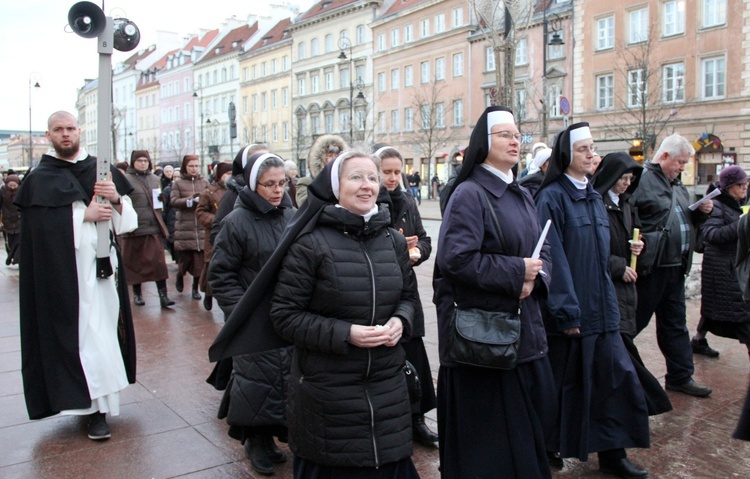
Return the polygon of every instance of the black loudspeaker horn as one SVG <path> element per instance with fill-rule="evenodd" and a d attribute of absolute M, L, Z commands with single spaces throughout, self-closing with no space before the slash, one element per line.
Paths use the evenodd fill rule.
<path fill-rule="evenodd" d="M 70 9 L 68 15 L 68 21 L 71 28 L 78 35 L 85 38 L 93 38 L 99 36 L 103 31 L 106 25 L 106 18 L 102 9 L 94 3 L 87 1 L 82 1 L 73 5 Z"/>

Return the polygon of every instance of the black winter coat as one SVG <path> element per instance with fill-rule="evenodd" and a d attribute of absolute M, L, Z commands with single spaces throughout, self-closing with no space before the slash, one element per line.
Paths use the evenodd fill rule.
<path fill-rule="evenodd" d="M 404 237 L 388 227 L 390 220 L 388 211 L 382 210 L 365 223 L 363 217 L 329 204 L 322 211 L 316 227 L 309 233 L 301 235 L 289 249 L 280 271 L 271 306 L 271 317 L 278 334 L 295 345 L 288 400 L 289 445 L 296 456 L 324 465 L 356 467 L 377 467 L 409 457 L 412 453 L 411 436 L 411 411 L 403 369 L 405 358 L 403 347 L 358 348 L 348 342 L 351 325 L 383 325 L 396 315 L 404 324 L 404 338 L 408 339 L 416 303 L 415 289 Z"/>
<path fill-rule="evenodd" d="M 614 285 L 621 316 L 620 331 L 632 337 L 636 335 L 636 324 L 637 290 L 635 282 L 627 283 L 622 280 L 626 267 L 630 265 L 630 245 L 628 241 L 632 239 L 633 223 L 633 212 L 632 207 L 627 201 L 627 195 L 621 195 L 619 205 L 615 205 L 607 193 L 604 197 L 604 203 L 608 214 L 610 229 L 610 257 L 609 264 L 612 281 Z"/>
<path fill-rule="evenodd" d="M 717 321 L 750 322 L 750 306 L 743 301 L 735 270 L 735 266 L 738 238 L 738 223 L 741 213 L 740 203 L 728 194 L 724 192 L 714 199 L 714 207 L 709 218 L 701 227 L 705 248 L 703 259 L 701 277 L 702 281 L 701 288 L 702 299 L 701 304 L 701 313 L 705 318 Z"/>
<path fill-rule="evenodd" d="M 227 215 L 233 211 L 239 192 L 244 188 L 245 184 L 244 178 L 242 174 L 238 174 L 226 181 L 226 191 L 222 197 L 214 217 L 213 223 L 211 227 L 209 240 L 211 244 L 214 244 L 217 236 L 221 228 L 221 222 Z"/>
<path fill-rule="evenodd" d="M 138 228 L 134 231 L 124 236 L 141 236 L 157 234 L 161 234 L 161 229 L 154 214 L 161 214 L 161 211 L 154 211 L 152 191 L 156 189 L 161 189 L 161 184 L 159 178 L 150 171 L 143 173 L 139 172 L 131 166 L 124 175 L 133 189 L 130 195 L 133 206 L 138 216 Z"/>

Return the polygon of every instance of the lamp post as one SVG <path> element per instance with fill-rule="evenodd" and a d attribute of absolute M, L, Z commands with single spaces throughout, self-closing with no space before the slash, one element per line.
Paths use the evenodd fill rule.
<path fill-rule="evenodd" d="M 349 122 L 349 143 L 353 142 L 354 101 L 354 95 L 355 83 L 353 79 L 354 70 L 353 46 L 347 37 L 340 37 L 338 44 L 340 49 L 340 53 L 338 57 L 341 60 L 349 60 L 349 78 L 350 88 L 349 107 L 350 111 Z M 357 79 L 356 86 L 358 90 L 357 99 L 365 100 L 364 93 L 363 95 L 364 85 L 360 79 Z M 347 58 L 346 50 L 349 49 L 349 54 Z"/>
<path fill-rule="evenodd" d="M 542 141 L 547 142 L 548 132 L 548 116 L 549 112 L 548 99 L 547 60 L 547 47 L 565 45 L 559 34 L 561 27 L 559 17 L 549 22 L 547 18 L 547 8 L 550 0 L 544 0 L 543 17 L 543 70 L 542 74 L 543 84 L 542 115 Z M 549 39 L 549 35 L 550 25 L 553 34 L 552 39 Z"/>
<path fill-rule="evenodd" d="M 28 162 L 28 166 L 29 168 L 33 166 L 33 148 L 32 125 L 32 109 L 31 98 L 32 88 L 41 88 L 39 81 L 36 79 L 38 75 L 37 73 L 31 73 L 29 77 L 29 81 L 28 85 L 29 91 L 29 139 Z"/>
<path fill-rule="evenodd" d="M 193 97 L 198 99 L 199 103 L 200 115 L 200 153 L 199 151 L 200 159 L 200 163 L 201 171 L 203 171 L 204 163 L 204 143 L 203 128 L 204 118 L 203 103 L 202 86 L 199 82 L 194 85 L 194 90 Z M 200 92 L 200 95 L 197 93 Z"/>

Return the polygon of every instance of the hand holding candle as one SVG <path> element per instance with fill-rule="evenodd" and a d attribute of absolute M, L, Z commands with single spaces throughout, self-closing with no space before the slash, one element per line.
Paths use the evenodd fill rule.
<path fill-rule="evenodd" d="M 640 228 L 633 228 L 633 239 L 630 241 L 631 245 L 631 251 L 632 249 L 632 245 L 639 243 L 642 249 L 643 244 L 640 240 Z M 636 271 L 637 257 L 640 253 L 639 249 L 638 254 L 631 252 L 631 268 Z"/>

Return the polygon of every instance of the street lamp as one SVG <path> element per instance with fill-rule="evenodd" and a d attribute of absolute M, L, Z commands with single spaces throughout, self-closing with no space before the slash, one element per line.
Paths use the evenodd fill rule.
<path fill-rule="evenodd" d="M 32 111 L 31 96 L 32 88 L 41 88 L 39 81 L 37 80 L 38 74 L 34 72 L 32 72 L 29 77 L 28 87 L 29 89 L 29 147 L 28 160 L 29 162 L 28 167 L 31 168 L 33 161 L 33 149 L 32 126 Z"/>
<path fill-rule="evenodd" d="M 193 97 L 198 99 L 199 103 L 200 113 L 200 163 L 201 171 L 203 171 L 204 161 L 204 142 L 203 129 L 204 117 L 203 104 L 202 85 L 199 83 L 195 83 Z M 198 93 L 200 90 L 200 96 Z"/>
<path fill-rule="evenodd" d="M 349 78 L 350 88 L 349 107 L 350 111 L 349 124 L 349 142 L 353 143 L 353 129 L 354 107 L 354 95 L 355 83 L 352 75 L 354 74 L 353 67 L 354 69 L 353 46 L 347 37 L 340 37 L 338 44 L 340 49 L 340 53 L 338 57 L 341 60 L 349 60 Z M 358 77 L 356 85 L 358 92 L 356 99 L 361 100 L 365 100 L 365 97 L 363 93 L 364 88 L 364 84 Z M 347 58 L 346 50 L 349 49 L 349 55 Z"/>
<path fill-rule="evenodd" d="M 547 46 L 560 46 L 565 44 L 559 33 L 561 29 L 561 20 L 556 16 L 554 20 L 548 22 L 547 15 L 547 8 L 550 0 L 544 0 L 543 17 L 543 76 L 542 121 L 542 141 L 547 142 L 548 130 L 548 113 L 549 115 L 548 96 L 547 63 Z M 549 32 L 550 28 L 552 33 L 552 39 L 549 38 Z"/>

